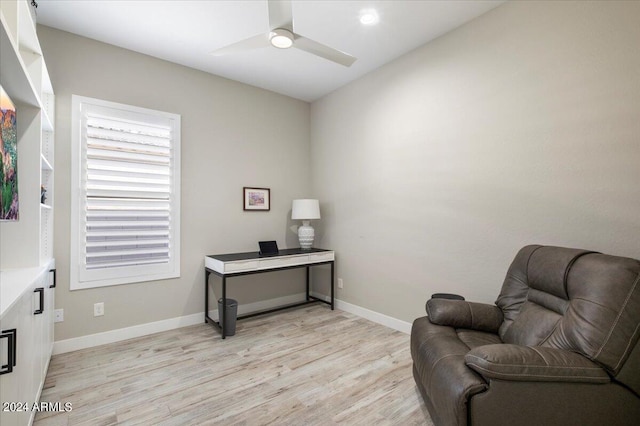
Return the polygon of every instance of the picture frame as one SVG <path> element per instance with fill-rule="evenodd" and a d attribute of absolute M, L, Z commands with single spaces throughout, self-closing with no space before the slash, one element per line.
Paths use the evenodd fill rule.
<path fill-rule="evenodd" d="M 270 211 L 270 188 L 243 187 L 243 211 Z"/>
<path fill-rule="evenodd" d="M 19 221 L 18 174 L 18 159 L 16 107 L 0 84 L 0 221 Z"/>

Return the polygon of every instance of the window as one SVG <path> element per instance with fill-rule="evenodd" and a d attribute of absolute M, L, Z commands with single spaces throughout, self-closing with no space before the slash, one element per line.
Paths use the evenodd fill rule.
<path fill-rule="evenodd" d="M 70 270 L 72 290 L 179 277 L 180 271 L 180 119 L 179 115 L 78 96 L 72 96 L 71 262 Z"/>

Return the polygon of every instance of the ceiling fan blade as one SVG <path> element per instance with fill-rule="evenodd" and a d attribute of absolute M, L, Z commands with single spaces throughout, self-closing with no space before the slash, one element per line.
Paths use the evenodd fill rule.
<path fill-rule="evenodd" d="M 349 67 L 358 59 L 346 53 L 345 53 L 302 36 L 296 35 L 293 47 L 297 48 L 304 51 L 329 60 L 347 67 Z"/>
<path fill-rule="evenodd" d="M 267 34 L 258 34 L 260 35 L 253 36 L 233 44 L 214 50 L 211 54 L 215 56 L 219 56 L 252 50 L 266 47 L 270 46 L 269 38 Z"/>
<path fill-rule="evenodd" d="M 269 28 L 272 30 L 280 28 L 289 30 L 289 31 L 293 32 L 293 25 L 292 4 L 290 0 L 268 0 L 269 22 Z"/>

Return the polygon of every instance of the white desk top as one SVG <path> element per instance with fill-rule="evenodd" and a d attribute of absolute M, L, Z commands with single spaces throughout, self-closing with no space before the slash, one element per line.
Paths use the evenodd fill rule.
<path fill-rule="evenodd" d="M 205 267 L 211 270 L 224 275 L 238 273 L 244 273 L 254 271 L 263 271 L 317 263 L 330 262 L 335 260 L 335 252 L 330 250 L 316 249 L 305 250 L 297 249 L 285 249 L 280 251 L 278 255 L 260 256 L 258 252 L 236 253 L 205 256 Z"/>

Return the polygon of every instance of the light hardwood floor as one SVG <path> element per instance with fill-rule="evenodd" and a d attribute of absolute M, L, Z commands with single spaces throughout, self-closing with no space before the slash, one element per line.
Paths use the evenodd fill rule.
<path fill-rule="evenodd" d="M 52 357 L 41 400 L 47 402 L 72 402 L 72 411 L 63 413 L 39 412 L 33 425 L 203 425 L 208 424 L 231 425 L 433 425 L 413 380 L 409 347 L 409 336 L 339 310 L 332 311 L 322 304 L 239 321 L 236 335 L 223 340 L 211 325 L 197 325 Z"/>

